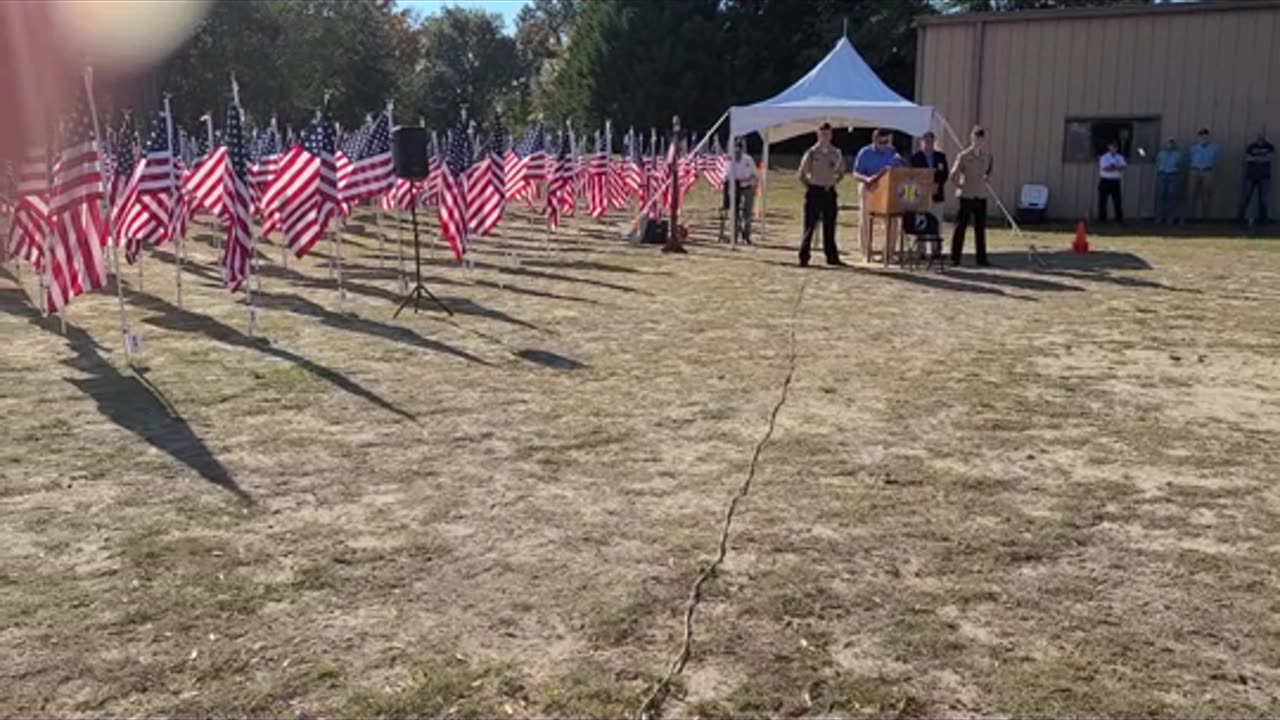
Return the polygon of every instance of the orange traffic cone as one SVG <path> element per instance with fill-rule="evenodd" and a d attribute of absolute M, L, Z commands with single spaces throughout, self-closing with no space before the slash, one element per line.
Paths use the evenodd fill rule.
<path fill-rule="evenodd" d="M 1078 221 L 1076 228 L 1075 238 L 1072 244 L 1072 251 L 1077 254 L 1087 254 L 1089 251 L 1089 246 L 1087 238 L 1086 225 L 1085 221 L 1082 219 Z"/>

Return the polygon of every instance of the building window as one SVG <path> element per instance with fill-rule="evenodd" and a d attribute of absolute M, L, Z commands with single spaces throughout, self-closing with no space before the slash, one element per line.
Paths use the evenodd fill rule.
<path fill-rule="evenodd" d="M 1105 152 L 1110 141 L 1118 143 L 1121 153 L 1132 163 L 1154 162 L 1154 158 L 1160 147 L 1160 117 L 1137 117 L 1133 118 L 1066 118 L 1063 151 L 1063 161 L 1082 163 L 1093 162 Z"/>

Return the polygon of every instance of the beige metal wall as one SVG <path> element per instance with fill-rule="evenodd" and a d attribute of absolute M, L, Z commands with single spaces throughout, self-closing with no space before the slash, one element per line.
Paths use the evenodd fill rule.
<path fill-rule="evenodd" d="M 1199 127 L 1210 126 L 1220 147 L 1213 214 L 1234 217 L 1241 184 L 1243 148 L 1262 125 L 1267 125 L 1272 142 L 1280 141 L 1280 3 L 1260 0 L 1247 7 L 1234 4 L 1216 11 L 1211 4 L 1193 11 L 1149 11 L 1143 14 L 1097 14 L 1046 18 L 1042 13 L 1023 20 L 994 20 L 978 14 L 963 22 L 951 20 L 920 25 L 917 101 L 935 106 L 963 139 L 975 121 L 986 126 L 996 167 L 992 184 L 1012 211 L 1019 186 L 1036 181 L 1050 186 L 1050 215 L 1062 218 L 1091 216 L 1096 200 L 1096 165 L 1062 162 L 1063 139 L 1067 117 L 1098 118 L 1134 116 L 1160 116 L 1162 137 L 1175 136 L 1185 148 Z M 1154 165 L 1133 162 L 1125 181 L 1125 210 L 1131 216 L 1152 216 L 1154 203 Z"/>

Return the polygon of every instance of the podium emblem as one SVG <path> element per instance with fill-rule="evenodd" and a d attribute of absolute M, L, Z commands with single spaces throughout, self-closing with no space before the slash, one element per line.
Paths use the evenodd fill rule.
<path fill-rule="evenodd" d="M 906 205 L 914 206 L 918 204 L 923 194 L 920 184 L 909 181 L 898 186 L 897 191 L 897 199 Z"/>

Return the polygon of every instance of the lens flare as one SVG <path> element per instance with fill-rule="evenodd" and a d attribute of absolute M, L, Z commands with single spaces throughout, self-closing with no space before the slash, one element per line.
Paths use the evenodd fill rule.
<path fill-rule="evenodd" d="M 85 62 L 119 71 L 143 69 L 159 62 L 185 42 L 209 10 L 210 0 L 54 0 L 50 3 L 55 24 L 64 39 L 64 47 L 77 49 L 84 53 Z"/>

